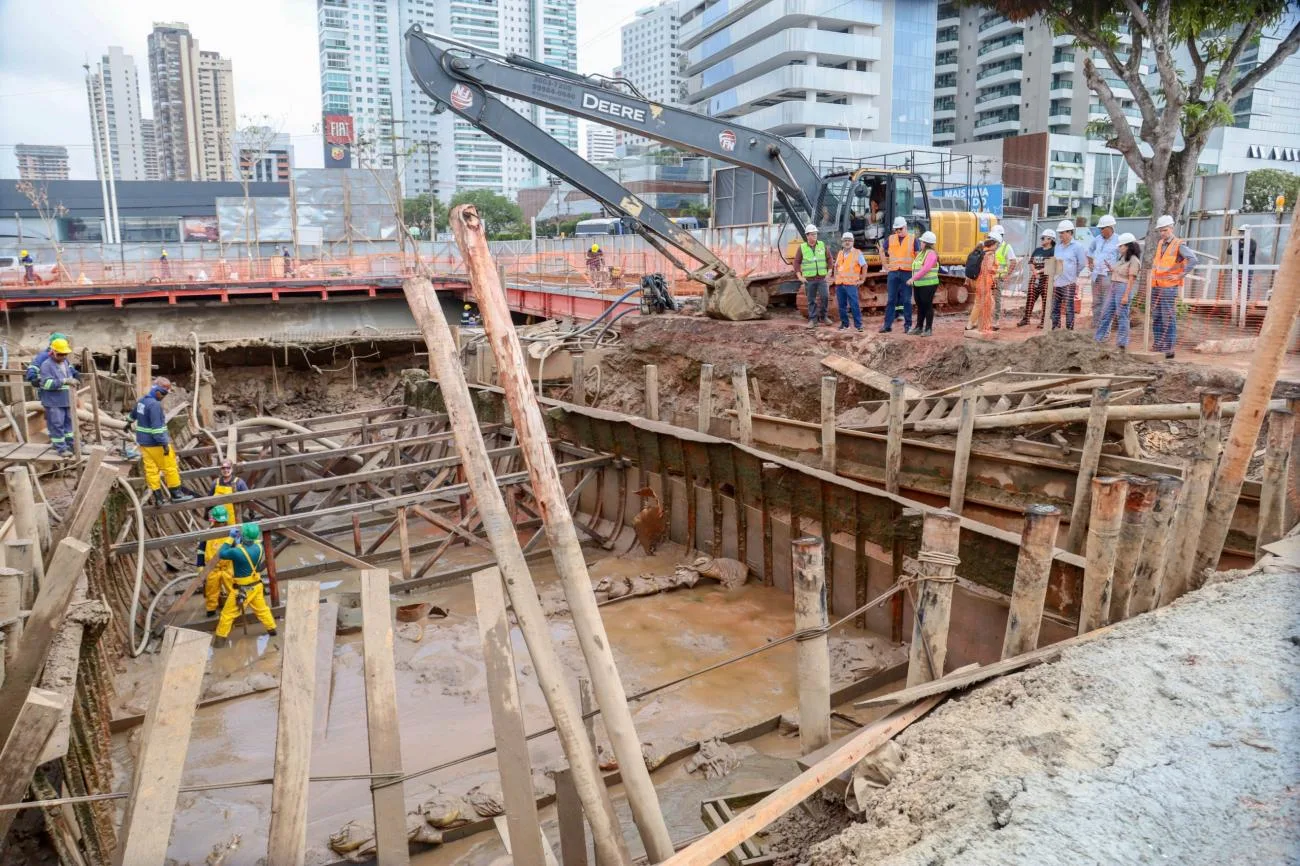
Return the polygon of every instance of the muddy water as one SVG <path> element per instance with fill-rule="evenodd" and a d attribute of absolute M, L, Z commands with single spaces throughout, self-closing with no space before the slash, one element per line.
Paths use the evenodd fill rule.
<path fill-rule="evenodd" d="M 403 767 L 412 770 L 431 766 L 493 745 L 471 585 L 462 583 L 392 599 L 393 606 L 426 599 L 451 611 L 448 619 L 431 621 L 421 640 L 414 626 L 398 623 L 395 647 Z M 794 626 L 790 598 L 778 590 L 752 585 L 727 593 L 712 583 L 666 595 L 623 601 L 601 609 L 627 692 L 662 683 L 790 632 Z M 632 705 L 640 739 L 662 752 L 769 717 L 796 705 L 792 644 L 695 679 Z M 198 711 L 182 784 L 192 785 L 269 777 L 273 761 L 278 692 L 272 689 Z M 238 835 L 238 848 L 226 854 L 225 864 L 255 864 L 264 854 L 270 803 L 269 785 L 181 795 L 169 857 L 180 863 L 202 863 L 216 845 L 227 846 Z M 314 748 L 312 775 L 366 773 L 368 769 L 361 635 L 340 635 L 336 641 L 328 730 Z M 370 823 L 368 783 L 361 780 L 311 783 L 308 864 L 331 863 L 338 859 L 327 847 L 328 836 L 350 820 Z M 211 680 L 279 673 L 279 647 L 253 622 L 246 637 L 236 628 L 233 644 L 212 653 Z M 405 787 L 408 809 L 415 809 L 438 787 L 457 794 L 496 778 L 496 762 L 490 755 L 409 781 Z M 616 574 L 669 573 L 684 555 L 672 546 L 654 557 L 619 558 L 589 550 L 593 579 Z M 527 730 L 546 728 L 551 722 L 520 632 L 512 633 Z M 502 853 L 493 833 L 439 850 L 428 862 L 490 862 Z M 552 636 L 572 680 L 586 673 L 570 619 L 563 615 L 550 618 Z M 698 833 L 698 797 L 693 793 L 669 812 L 675 836 Z M 534 770 L 564 765 L 562 753 L 553 734 L 529 744 Z M 560 592 L 553 566 L 548 560 L 533 564 L 533 574 L 543 597 Z M 321 578 L 326 597 L 355 587 L 355 572 L 344 570 Z M 448 552 L 445 567 L 484 560 L 485 550 L 458 547 Z M 666 769 L 655 775 L 667 804 L 680 770 Z M 119 754 L 125 779 L 134 743 L 119 734 Z M 304 549 L 300 557 L 312 562 L 318 554 Z"/>

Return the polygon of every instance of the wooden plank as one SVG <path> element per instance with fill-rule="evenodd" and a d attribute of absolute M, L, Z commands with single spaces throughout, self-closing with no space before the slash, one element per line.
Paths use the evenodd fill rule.
<path fill-rule="evenodd" d="M 17 724 L 0 752 L 0 804 L 18 803 L 23 800 L 47 741 L 57 725 L 67 705 L 67 700 L 63 695 L 41 689 L 30 689 L 17 712 Z M 0 813 L 0 843 L 5 838 L 17 811 L 7 810 Z"/>
<path fill-rule="evenodd" d="M 873 370 L 857 362 L 839 355 L 831 354 L 823 358 L 821 362 L 823 366 L 857 381 L 885 394 L 889 394 L 891 390 L 891 377 Z M 904 397 L 909 400 L 918 399 L 923 396 L 923 392 L 913 386 L 904 385 Z"/>
<path fill-rule="evenodd" d="M 69 537 L 61 543 L 54 553 L 31 614 L 25 622 L 15 658 L 7 670 L 3 684 L 0 688 L 0 740 L 6 740 L 12 733 L 27 693 L 35 684 L 44 666 L 54 637 L 66 618 L 71 600 L 90 548 L 85 542 Z"/>
<path fill-rule="evenodd" d="M 284 644 L 281 651 L 282 662 L 271 800 L 268 863 L 301 866 L 305 863 L 308 791 L 314 722 L 313 715 L 317 677 L 315 672 L 320 588 L 319 583 L 302 581 L 289 584 L 287 591 Z"/>
<path fill-rule="evenodd" d="M 667 866 L 708 866 L 731 850 L 759 832 L 830 782 L 834 778 L 883 745 L 938 704 L 943 698 L 936 695 L 869 725 L 850 739 L 842 748 L 780 787 L 770 795 L 747 809 L 722 827 L 664 861 Z"/>
<path fill-rule="evenodd" d="M 513 841 L 513 861 L 524 866 L 544 866 L 543 845 L 531 780 L 532 772 L 511 644 L 511 633 L 499 568 L 490 568 L 473 574 L 473 586 L 478 628 L 484 654 L 486 679 L 499 774 L 501 782 L 509 836 Z"/>
<path fill-rule="evenodd" d="M 211 641 L 207 634 L 169 627 L 165 631 L 162 646 L 162 673 L 155 683 L 142 731 L 140 750 L 129 791 L 115 864 L 119 866 L 161 866 L 165 861 L 186 753 Z"/>
<path fill-rule="evenodd" d="M 522 862 L 522 855 L 514 855 L 514 847 L 509 830 L 509 823 L 508 816 L 496 816 L 492 819 L 501 839 L 507 854 L 511 856 L 511 862 Z M 549 842 L 542 833 L 541 848 L 545 866 L 559 866 Z M 564 866 L 571 866 L 566 859 Z"/>
<path fill-rule="evenodd" d="M 976 410 L 969 390 L 963 390 L 960 402 L 960 424 L 954 451 L 954 463 L 952 473 L 949 507 L 951 511 L 959 515 L 963 512 L 974 425 Z"/>
<path fill-rule="evenodd" d="M 401 775 L 401 757 L 394 660 L 394 641 L 389 589 L 389 572 L 381 568 L 361 571 L 361 587 L 367 726 L 371 773 Z M 384 864 L 409 864 L 409 850 L 406 832 L 403 785 L 399 783 L 371 788 L 378 862 Z"/>
<path fill-rule="evenodd" d="M 314 692 L 315 698 L 313 721 L 313 747 L 318 749 L 326 737 L 328 730 L 333 687 L 333 661 L 338 619 L 338 605 L 335 601 L 321 602 L 318 609 L 317 641 L 316 645 L 315 668 L 316 683 Z"/>
<path fill-rule="evenodd" d="M 587 866 L 588 862 L 587 841 L 581 808 L 571 771 L 566 767 L 557 771 L 553 774 L 556 790 L 556 807 L 562 859 L 564 866 Z"/>

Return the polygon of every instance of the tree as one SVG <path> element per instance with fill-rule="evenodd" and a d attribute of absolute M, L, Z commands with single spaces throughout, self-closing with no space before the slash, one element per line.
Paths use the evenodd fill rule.
<path fill-rule="evenodd" d="M 255 247 L 260 247 L 260 234 L 256 211 L 250 192 L 251 183 L 258 180 L 258 168 L 267 155 L 283 123 L 264 113 L 256 118 L 244 117 L 242 125 L 231 133 L 225 144 L 243 193 L 243 236 L 251 274 Z"/>
<path fill-rule="evenodd" d="M 27 178 L 16 182 L 16 188 L 19 193 L 26 197 L 36 211 L 56 258 L 56 279 L 62 279 L 65 272 L 63 260 L 63 248 L 59 242 L 57 220 L 66 216 L 68 210 L 61 202 L 51 205 L 48 193 L 48 184 L 43 180 L 38 183 Z"/>
<path fill-rule="evenodd" d="M 523 213 L 519 205 L 496 193 L 485 189 L 462 190 L 452 197 L 449 207 L 453 208 L 462 204 L 473 204 L 477 210 L 481 219 L 486 223 L 489 235 L 493 239 L 515 238 L 528 235 L 523 223 Z"/>
<path fill-rule="evenodd" d="M 431 239 L 435 230 L 439 227 L 445 230 L 448 226 L 447 217 L 447 207 L 441 203 L 438 199 L 427 194 L 423 194 L 415 197 L 403 199 L 403 212 L 408 226 L 419 228 L 421 238 L 426 240 Z M 433 219 L 431 224 L 430 218 L 431 214 Z"/>
<path fill-rule="evenodd" d="M 1300 193 L 1300 175 L 1277 169 L 1261 169 L 1247 173 L 1243 208 L 1247 212 L 1274 212 L 1276 196 L 1280 193 L 1285 196 L 1286 206 L 1293 207 Z"/>
<path fill-rule="evenodd" d="M 1151 198 L 1145 185 L 1139 184 L 1135 192 L 1125 194 L 1115 201 L 1113 208 L 1113 215 L 1117 217 L 1150 217 L 1153 212 Z"/>
<path fill-rule="evenodd" d="M 1098 97 L 1110 120 L 1106 144 L 1119 152 L 1148 189 L 1152 205 L 1149 230 L 1154 235 L 1154 221 L 1162 214 L 1178 215 L 1187 198 L 1201 153 L 1212 130 L 1233 123 L 1233 104 L 1300 47 L 1300 24 L 1283 38 L 1272 55 L 1243 73 L 1243 54 L 1257 43 L 1262 31 L 1279 23 L 1291 0 L 1245 0 L 1233 4 L 1215 0 L 1125 0 L 1113 3 L 1096 0 L 991 0 L 977 5 L 988 6 L 1017 21 L 1041 14 L 1062 34 L 1072 35 L 1078 47 L 1091 50 L 1083 56 L 1083 71 L 1089 87 Z M 1124 106 L 1108 81 L 1117 78 L 1131 92 L 1142 121 L 1136 130 L 1130 125 Z M 1143 73 L 1143 62 L 1154 58 L 1155 80 Z M 1185 53 L 1191 69 L 1179 69 L 1179 54 Z M 1110 70 L 1099 68 L 1091 53 L 1098 53 Z"/>

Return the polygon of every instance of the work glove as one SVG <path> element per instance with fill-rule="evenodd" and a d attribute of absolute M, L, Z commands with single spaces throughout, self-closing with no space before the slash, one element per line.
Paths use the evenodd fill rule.
<path fill-rule="evenodd" d="M 167 456 L 171 453 L 170 450 L 170 443 L 164 443 L 162 447 L 162 452 L 163 456 Z"/>

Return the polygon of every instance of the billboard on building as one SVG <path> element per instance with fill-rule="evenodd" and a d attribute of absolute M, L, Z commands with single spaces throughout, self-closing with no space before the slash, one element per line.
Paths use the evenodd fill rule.
<path fill-rule="evenodd" d="M 937 188 L 933 188 L 928 191 L 932 197 L 965 199 L 972 211 L 991 213 L 999 218 L 1003 217 L 1003 187 L 1000 183 L 986 185 L 971 185 Z"/>
<path fill-rule="evenodd" d="M 351 153 L 354 140 L 354 123 L 351 115 L 333 114 L 324 114 L 322 125 L 324 144 L 324 167 L 329 168 L 351 168 Z"/>

